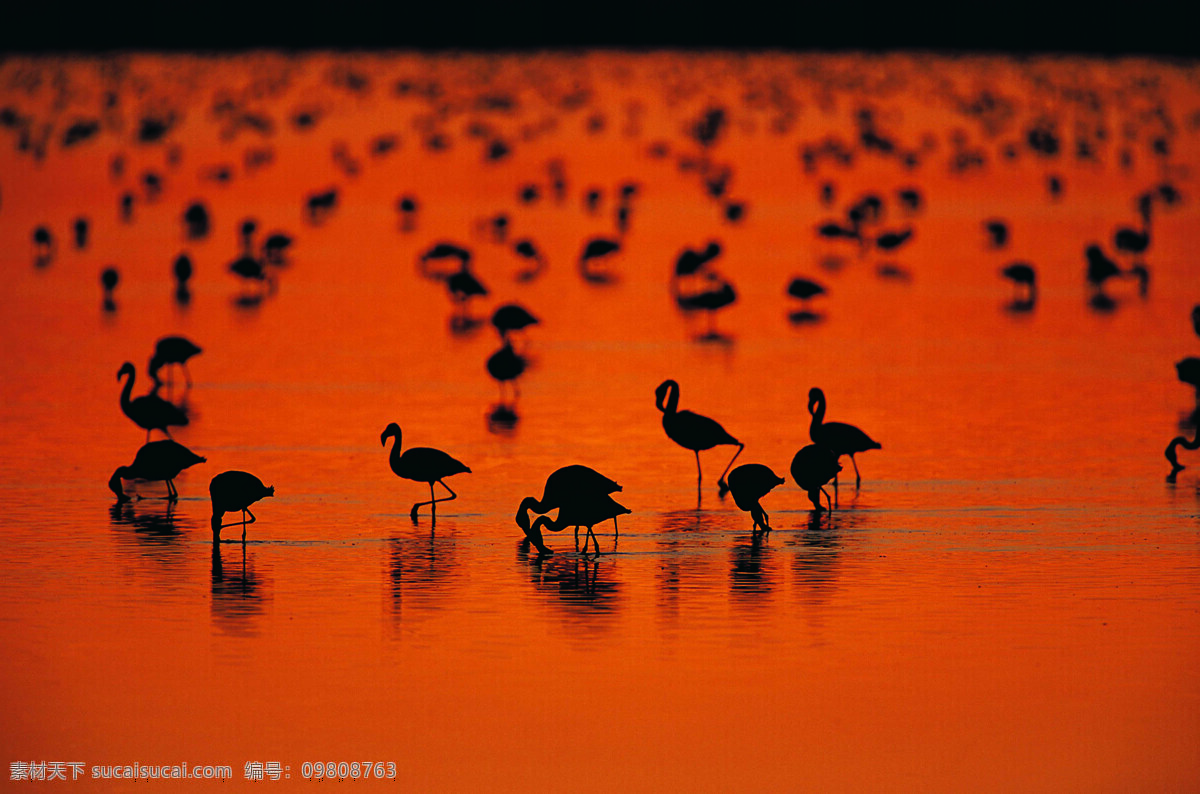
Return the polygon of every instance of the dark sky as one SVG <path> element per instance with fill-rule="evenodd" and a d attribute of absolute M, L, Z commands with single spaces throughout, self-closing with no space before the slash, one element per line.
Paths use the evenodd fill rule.
<path fill-rule="evenodd" d="M 788 49 L 792 50 L 915 49 L 947 51 L 1127 53 L 1194 57 L 1200 54 L 1195 28 L 1181 16 L 1182 4 L 1170 12 L 1149 3 L 1091 4 L 973 2 L 947 11 L 913 4 L 839 3 L 829 5 L 744 3 L 728 0 L 720 7 L 690 2 L 669 4 L 689 11 L 664 11 L 667 4 L 576 0 L 541 6 L 498 0 L 485 6 L 452 2 L 367 4 L 353 0 L 325 0 L 321 5 L 242 3 L 163 0 L 140 15 L 126 4 L 100 0 L 92 6 L 24 0 L 0 13 L 0 49 L 7 51 L 95 51 L 129 49 L 169 50 L 270 48 L 425 49 L 529 49 L 578 47 Z"/>

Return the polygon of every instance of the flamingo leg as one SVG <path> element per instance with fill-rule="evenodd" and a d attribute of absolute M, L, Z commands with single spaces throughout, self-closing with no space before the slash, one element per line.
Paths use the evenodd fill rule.
<path fill-rule="evenodd" d="M 718 485 L 719 495 L 723 497 L 729 489 L 725 477 L 728 472 L 739 455 L 744 448 L 744 443 L 738 442 L 738 449 L 727 465 L 718 481 Z"/>
<path fill-rule="evenodd" d="M 186 362 L 181 365 L 185 374 L 186 384 L 189 389 L 192 387 L 193 383 Z"/>
<path fill-rule="evenodd" d="M 440 484 L 450 493 L 449 497 L 438 499 L 434 496 L 433 482 L 430 483 L 431 500 L 417 503 L 413 505 L 410 514 L 411 519 L 415 521 L 417 518 L 417 514 L 420 507 L 426 505 L 431 505 L 431 514 L 435 515 L 436 511 L 436 503 L 453 500 L 457 498 L 456 493 L 440 479 L 435 481 Z"/>
<path fill-rule="evenodd" d="M 173 502 L 178 499 L 178 494 L 177 490 L 173 486 L 172 480 L 168 479 L 166 482 L 168 493 L 168 502 Z"/>
<path fill-rule="evenodd" d="M 699 457 L 698 450 L 694 450 L 694 453 L 697 465 L 697 479 L 698 493 L 700 489 L 702 481 L 702 474 L 700 461 Z"/>
<path fill-rule="evenodd" d="M 619 530 L 617 522 L 617 519 L 614 515 L 613 519 L 614 525 L 614 538 L 619 538 Z"/>
<path fill-rule="evenodd" d="M 861 482 L 861 478 L 854 455 L 855 454 L 851 454 L 850 456 L 855 469 L 856 477 L 856 488 L 860 486 Z"/>

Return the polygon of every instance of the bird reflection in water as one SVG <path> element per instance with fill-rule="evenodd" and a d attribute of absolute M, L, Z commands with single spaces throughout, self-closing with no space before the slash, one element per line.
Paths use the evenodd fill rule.
<path fill-rule="evenodd" d="M 838 588 L 839 558 L 842 546 L 842 534 L 843 522 L 850 520 L 846 514 L 822 519 L 817 513 L 812 513 L 806 525 L 801 532 L 790 534 L 784 544 L 795 553 L 792 558 L 793 576 L 801 602 L 811 609 L 824 607 Z"/>
<path fill-rule="evenodd" d="M 109 507 L 110 522 L 114 529 L 120 527 L 130 527 L 134 529 L 136 538 L 139 542 L 149 546 L 159 546 L 171 543 L 183 536 L 183 530 L 191 527 L 191 520 L 175 516 L 176 503 L 168 500 L 163 508 L 157 506 L 152 509 L 143 509 L 142 504 L 129 501 L 117 501 Z"/>
<path fill-rule="evenodd" d="M 524 538 L 517 545 L 517 559 L 527 567 L 530 580 L 538 592 L 551 597 L 553 603 L 562 608 L 569 617 L 577 618 L 581 616 L 613 614 L 621 604 L 619 583 L 605 579 L 600 559 L 583 556 L 548 556 L 541 554 L 530 554 L 531 542 Z M 573 622 L 572 626 L 580 625 Z"/>
<path fill-rule="evenodd" d="M 236 549 L 229 552 L 228 564 L 223 556 L 227 547 L 215 542 L 212 547 L 211 586 L 211 613 L 213 624 L 224 633 L 235 636 L 254 636 L 258 634 L 257 620 L 262 616 L 264 609 L 264 590 L 262 577 L 256 573 L 252 564 L 254 558 L 249 554 L 246 544 L 241 546 L 240 554 Z"/>
<path fill-rule="evenodd" d="M 789 312 L 788 320 L 792 325 L 814 324 L 825 320 L 825 314 L 810 309 L 810 299 L 827 293 L 827 289 L 821 284 L 813 280 L 802 277 L 794 277 L 789 283 L 787 290 L 789 296 L 800 300 L 800 308 Z"/>
<path fill-rule="evenodd" d="M 766 533 L 754 533 L 747 542 L 734 546 L 731 551 L 730 586 L 731 594 L 737 603 L 764 606 L 762 598 L 774 589 L 774 568 L 772 564 L 773 553 L 767 544 Z"/>
<path fill-rule="evenodd" d="M 419 612 L 428 612 L 439 608 L 458 574 L 458 554 L 451 523 L 449 533 L 431 534 L 419 536 L 394 536 L 388 539 L 387 559 L 389 599 L 388 608 L 395 622 L 399 622 L 404 617 L 410 617 Z"/>

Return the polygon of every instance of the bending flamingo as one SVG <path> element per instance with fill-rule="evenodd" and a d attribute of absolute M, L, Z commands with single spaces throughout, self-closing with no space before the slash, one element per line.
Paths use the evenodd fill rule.
<path fill-rule="evenodd" d="M 216 475 L 210 483 L 210 495 L 213 511 L 211 522 L 214 543 L 220 543 L 220 529 L 241 524 L 243 528 L 242 543 L 246 542 L 246 528 L 249 523 L 254 523 L 257 519 L 249 509 L 250 505 L 266 497 L 274 497 L 274 486 L 265 486 L 259 478 L 244 471 L 230 470 Z M 224 524 L 220 523 L 225 512 L 242 512 L 242 520 Z M 249 522 L 245 519 L 249 514 Z"/>
<path fill-rule="evenodd" d="M 618 503 L 606 494 L 595 494 L 588 496 L 579 496 L 568 499 L 560 508 L 557 519 L 552 519 L 544 515 L 538 517 L 530 527 L 528 523 L 528 517 L 522 509 L 517 512 L 516 520 L 532 543 L 544 554 L 553 553 L 545 546 L 541 531 L 544 526 L 554 532 L 561 531 L 570 525 L 575 527 L 577 539 L 579 526 L 587 527 L 584 545 L 584 552 L 587 548 L 587 539 L 590 537 L 595 545 L 596 553 L 600 554 L 599 545 L 592 528 L 596 524 L 611 519 L 615 522 L 617 516 L 632 513 L 629 509 Z"/>
<path fill-rule="evenodd" d="M 172 440 L 162 440 L 144 444 L 137 452 L 132 465 L 117 467 L 107 485 L 116 494 L 118 504 L 131 500 L 122 487 L 122 480 L 166 481 L 168 501 L 173 502 L 178 499 L 178 493 L 173 484 L 173 480 L 181 471 L 196 464 L 206 462 L 206 458 L 197 455 L 182 445 Z"/>
<path fill-rule="evenodd" d="M 529 495 L 520 502 L 516 520 L 530 539 L 544 553 L 548 553 L 542 544 L 540 534 L 536 536 L 530 534 L 529 510 L 543 515 L 554 509 L 563 507 L 567 503 L 603 496 L 623 490 L 619 484 L 587 466 L 576 464 L 557 469 L 547 478 L 541 500 Z M 614 514 L 614 534 L 620 536 Z M 576 541 L 578 532 L 576 527 Z"/>

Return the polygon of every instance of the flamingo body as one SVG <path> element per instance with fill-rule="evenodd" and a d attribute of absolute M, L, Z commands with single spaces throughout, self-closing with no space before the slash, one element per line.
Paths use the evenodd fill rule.
<path fill-rule="evenodd" d="M 168 501 L 174 501 L 179 497 L 172 482 L 183 470 L 196 464 L 206 462 L 206 458 L 197 455 L 182 445 L 172 440 L 161 440 L 144 444 L 137 452 L 134 460 L 130 465 L 117 468 L 110 479 L 109 486 L 117 497 L 118 503 L 128 501 L 130 497 L 125 494 L 121 484 L 122 480 L 166 481 L 168 491 Z"/>
<path fill-rule="evenodd" d="M 240 523 L 243 527 L 242 542 L 246 540 L 246 526 L 256 520 L 249 506 L 263 498 L 274 496 L 274 486 L 265 486 L 259 478 L 244 471 L 230 470 L 216 475 L 210 483 L 209 491 L 213 510 L 211 521 L 215 543 L 220 541 L 220 529 Z M 220 523 L 225 512 L 242 512 L 242 521 L 224 525 Z M 249 522 L 245 519 L 249 514 Z"/>
<path fill-rule="evenodd" d="M 401 453 L 402 434 L 399 425 L 393 422 L 386 427 L 381 436 L 381 444 L 385 445 L 389 437 L 396 438 L 389 456 L 390 469 L 399 477 L 418 482 L 429 483 L 432 500 L 414 504 L 410 514 L 414 521 L 420 506 L 430 504 L 435 512 L 437 502 L 450 500 L 456 498 L 456 494 L 444 483 L 444 478 L 459 473 L 471 473 L 470 468 L 441 450 L 423 447 L 408 448 Z M 433 486 L 435 482 L 439 483 L 452 494 L 448 499 L 433 499 Z"/>

